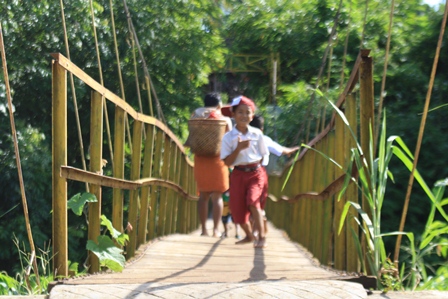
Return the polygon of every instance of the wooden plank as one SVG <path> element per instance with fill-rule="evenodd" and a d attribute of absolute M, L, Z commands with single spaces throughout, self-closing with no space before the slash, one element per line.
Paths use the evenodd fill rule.
<path fill-rule="evenodd" d="M 200 236 L 199 229 L 188 235 L 176 234 L 164 237 L 141 248 L 138 258 L 129 262 L 121 273 L 108 273 L 60 281 L 64 284 L 83 285 L 119 283 L 129 284 L 155 282 L 192 284 L 202 282 L 235 282 L 250 281 L 260 279 L 268 281 L 283 280 L 318 280 L 334 278 L 339 275 L 333 271 L 327 271 L 318 264 L 303 247 L 286 239 L 283 232 L 277 229 L 269 223 L 269 232 L 267 236 L 268 247 L 262 250 L 253 248 L 252 244 L 236 245 L 234 238 L 216 238 Z M 208 221 L 207 226 L 212 227 L 212 221 Z"/>

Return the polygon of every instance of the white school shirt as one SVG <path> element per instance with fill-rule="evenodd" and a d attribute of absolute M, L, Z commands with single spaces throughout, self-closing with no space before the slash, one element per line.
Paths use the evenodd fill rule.
<path fill-rule="evenodd" d="M 240 137 L 242 141 L 251 139 L 249 148 L 240 151 L 238 155 L 232 165 L 243 165 L 256 163 L 263 159 L 264 160 L 268 161 L 269 157 L 269 151 L 264 141 L 263 135 L 262 131 L 257 128 L 251 127 L 253 126 L 248 126 L 248 130 L 246 134 L 243 134 L 234 127 L 233 129 L 225 134 L 222 140 L 222 144 L 220 158 L 224 159 L 230 155 L 236 148 L 238 144 L 238 137 Z"/>
<path fill-rule="evenodd" d="M 283 153 L 283 146 L 276 142 L 272 140 L 269 136 L 265 135 L 263 135 L 264 141 L 266 145 L 268 148 L 269 153 L 271 153 L 277 156 L 281 156 Z M 265 166 L 266 166 L 269 164 L 269 160 L 267 160 L 263 159 L 262 165 Z"/>
<path fill-rule="evenodd" d="M 278 143 L 272 140 L 269 136 L 265 135 L 263 135 L 266 146 L 267 145 L 269 152 L 277 156 L 281 156 L 283 153 L 283 149 L 284 147 Z"/>

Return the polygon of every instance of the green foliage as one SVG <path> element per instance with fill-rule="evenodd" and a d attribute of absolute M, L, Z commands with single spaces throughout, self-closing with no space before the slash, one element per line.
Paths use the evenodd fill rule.
<path fill-rule="evenodd" d="M 47 290 L 49 282 L 53 281 L 53 276 L 51 275 L 50 266 L 51 258 L 50 253 L 51 251 L 49 246 L 43 250 L 39 250 L 40 254 L 37 253 L 33 254 L 28 253 L 24 244 L 20 247 L 19 240 L 15 237 L 14 243 L 19 253 L 19 257 L 21 266 L 21 270 L 17 272 L 15 278 L 11 277 L 4 271 L 0 273 L 0 295 L 33 295 L 48 294 Z M 33 265 L 36 260 L 38 273 L 35 273 Z"/>
<path fill-rule="evenodd" d="M 347 176 L 341 191 L 338 196 L 338 201 L 346 191 L 349 182 L 355 183 L 363 196 L 367 201 L 367 206 L 363 207 L 358 203 L 349 201 L 345 205 L 341 215 L 339 233 L 345 224 L 351 208 L 355 209 L 360 218 L 354 218 L 358 224 L 365 238 L 367 246 L 367 253 L 362 252 L 361 240 L 356 231 L 352 232 L 354 237 L 363 271 L 367 270 L 362 260 L 365 255 L 369 264 L 370 273 L 377 274 L 379 285 L 385 291 L 401 289 L 405 286 L 410 289 L 414 289 L 423 281 L 422 288 L 430 286 L 435 288 L 439 279 L 428 279 L 427 270 L 433 267 L 424 259 L 437 249 L 437 253 L 446 258 L 448 250 L 447 234 L 448 230 L 448 217 L 443 206 L 448 204 L 448 200 L 441 200 L 445 190 L 446 180 L 437 183 L 435 189 L 431 191 L 417 169 L 414 173 L 414 177 L 429 198 L 432 206 L 419 247 L 415 245 L 415 238 L 413 233 L 393 232 L 381 233 L 381 214 L 386 197 L 387 180 L 394 177 L 389 169 L 389 163 L 393 155 L 397 157 L 410 172 L 413 166 L 413 155 L 399 136 L 392 136 L 386 139 L 386 118 L 384 114 L 378 148 L 378 156 L 374 158 L 373 136 L 372 127 L 370 131 L 369 156 L 365 156 L 355 134 L 342 111 L 330 102 L 333 107 L 348 128 L 356 142 L 356 147 L 352 149 L 351 161 L 346 170 L 330 157 L 322 154 L 345 172 Z M 401 275 L 387 256 L 383 238 L 402 234 L 407 236 L 410 244 L 405 250 L 410 256 L 403 265 L 408 264 L 408 268 L 406 272 L 402 269 Z M 358 180 L 354 179 L 351 175 L 354 166 L 358 171 Z M 435 221 L 436 211 L 442 217 L 443 221 Z M 310 149 L 316 150 L 306 145 L 302 145 Z M 443 270 L 439 271 L 443 275 Z"/>
<path fill-rule="evenodd" d="M 4 271 L 3 270 L 0 274 L 0 295 L 19 295 L 19 291 L 18 290 L 20 287 L 18 281 L 11 277 L 7 275 L 8 274 Z"/>
<path fill-rule="evenodd" d="M 104 235 L 99 235 L 96 243 L 92 240 L 87 241 L 86 249 L 91 251 L 99 258 L 100 266 L 105 267 L 113 271 L 119 271 L 121 272 L 124 267 L 125 259 L 122 254 L 123 250 L 117 247 L 111 238 L 111 237 Z M 80 216 L 87 202 L 97 202 L 97 199 L 95 195 L 90 193 L 75 194 L 69 201 L 68 208 L 72 210 L 76 215 Z M 105 215 L 101 215 L 101 225 L 105 226 L 114 240 L 123 247 L 129 239 L 128 235 L 120 232 L 114 228 L 110 220 Z"/>
<path fill-rule="evenodd" d="M 78 193 L 70 198 L 67 204 L 68 209 L 71 209 L 77 216 L 81 216 L 85 205 L 88 202 L 98 202 L 96 196 L 90 193 Z"/>
<path fill-rule="evenodd" d="M 97 239 L 97 243 L 91 240 L 88 240 L 86 248 L 94 253 L 98 257 L 100 262 L 100 266 L 105 267 L 113 271 L 121 272 L 124 267 L 125 259 L 121 253 L 124 251 L 115 246 L 114 242 L 108 236 L 100 235 Z"/>
<path fill-rule="evenodd" d="M 267 122 L 266 133 L 283 144 L 292 146 L 299 128 L 329 109 L 327 105 L 315 100 L 309 117 L 305 114 L 312 91 L 309 86 L 316 86 L 316 78 L 339 1 L 333 0 L 279 1 L 225 1 L 219 4 L 207 0 L 179 1 L 175 0 L 150 2 L 135 0 L 128 3 L 131 17 L 159 100 L 168 125 L 182 140 L 186 138 L 187 120 L 192 110 L 201 104 L 201 99 L 206 90 L 217 89 L 232 98 L 233 93 L 244 93 L 256 101 Z M 0 1 L 0 8 L 10 80 L 31 221 L 36 245 L 40 248 L 51 235 L 51 104 L 51 52 L 61 52 L 66 56 L 59 4 L 49 1 Z M 388 111 L 388 133 L 402 137 L 407 144 L 415 144 L 419 120 L 443 12 L 434 10 L 416 0 L 396 2 L 385 101 Z M 338 95 L 341 73 L 347 75 L 360 47 L 372 49 L 371 56 L 375 59 L 374 77 L 377 83 L 381 80 L 387 36 L 390 2 L 370 0 L 366 16 L 366 1 L 344 2 L 338 24 L 338 34 L 334 41 L 327 97 L 334 98 Z M 13 231 L 21 241 L 26 238 L 19 188 L 5 100 L 0 102 L 0 172 L 2 176 L 0 187 L 0 245 L 0 265 L 9 271 L 17 271 L 18 254 L 10 238 Z M 100 81 L 88 0 L 64 1 L 71 60 L 95 79 Z M 429 114 L 425 136 L 425 146 L 419 158 L 419 167 L 431 186 L 439 177 L 448 177 L 447 159 L 448 143 L 443 142 L 448 126 L 443 108 Z M 277 98 L 278 116 L 270 113 L 275 107 L 268 101 L 270 73 L 215 74 L 220 82 L 207 85 L 209 75 L 225 65 L 225 58 L 233 54 L 267 54 L 279 53 L 279 91 Z M 113 7 L 126 100 L 139 111 L 137 85 L 142 86 L 144 81 L 142 67 L 134 68 L 132 41 L 123 4 L 118 0 Z M 105 86 L 121 96 L 113 39 L 109 2 L 94 2 L 95 25 L 99 41 L 100 55 Z M 84 219 L 69 214 L 69 258 L 78 261 L 85 258 L 86 225 Z M 420 220 L 431 208 L 424 200 L 425 192 L 414 187 L 415 204 L 410 206 L 406 230 L 416 232 L 425 229 Z M 71 89 L 68 95 L 68 116 L 69 164 L 81 168 L 80 147 L 78 143 Z M 85 149 L 89 144 L 90 88 L 78 84 L 76 90 Z M 447 76 L 448 56 L 441 55 L 431 105 L 442 106 L 448 93 Z M 408 171 L 394 166 L 401 162 L 391 160 L 395 184 L 386 183 L 390 198 L 402 199 L 407 185 Z M 389 231 L 398 226 L 397 214 L 401 212 L 401 203 L 398 199 L 383 202 L 382 225 Z M 83 183 L 69 182 L 70 195 L 84 191 Z M 149 114 L 149 100 L 144 90 L 141 94 L 144 113 Z M 309 140 L 317 130 L 313 120 L 310 126 Z M 348 36 L 348 53 L 344 56 L 344 39 Z M 0 83 L 0 98 L 4 99 L 5 87 Z M 107 108 L 113 121 L 113 104 Z M 324 86 L 328 81 L 324 79 L 317 85 Z M 347 63 L 344 70 L 342 63 L 344 57 Z M 104 159 L 111 160 L 106 150 Z M 104 173 L 112 171 L 109 164 Z M 301 135 L 298 142 L 308 139 Z M 111 207 L 103 204 L 106 211 Z"/>
<path fill-rule="evenodd" d="M 105 226 L 108 230 L 114 240 L 121 246 L 125 246 L 126 244 L 129 240 L 129 236 L 126 234 L 122 233 L 114 228 L 111 221 L 104 215 L 102 215 L 101 218 L 101 225 Z"/>

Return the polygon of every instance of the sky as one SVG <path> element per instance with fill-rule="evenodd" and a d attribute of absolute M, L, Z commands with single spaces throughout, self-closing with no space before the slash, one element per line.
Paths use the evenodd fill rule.
<path fill-rule="evenodd" d="M 424 3 L 428 4 L 432 6 L 437 6 L 438 4 L 445 3 L 445 0 L 423 0 L 423 4 Z"/>

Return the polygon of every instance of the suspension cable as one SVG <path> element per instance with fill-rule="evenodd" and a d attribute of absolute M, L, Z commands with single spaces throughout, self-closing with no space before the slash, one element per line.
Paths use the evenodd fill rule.
<path fill-rule="evenodd" d="M 164 123 L 166 124 L 166 121 L 164 117 L 163 112 L 152 81 L 151 77 L 148 71 L 148 68 L 139 43 L 138 37 L 135 30 L 129 10 L 127 5 L 126 0 L 123 0 L 123 2 L 128 22 L 129 29 L 133 35 L 136 44 L 138 49 L 140 58 L 143 64 L 143 69 L 147 83 L 147 88 L 148 92 L 151 91 L 153 95 L 156 102 L 156 106 L 158 114 L 158 118 Z M 151 97 L 149 97 L 149 100 L 151 116 L 154 116 L 153 111 Z"/>
<path fill-rule="evenodd" d="M 382 115 L 383 102 L 385 90 L 386 82 L 387 71 L 389 58 L 390 43 L 391 41 L 392 30 L 394 11 L 394 5 L 395 0 L 392 0 L 391 5 L 389 20 L 388 36 L 387 40 L 385 58 L 383 72 L 382 82 L 380 96 L 379 105 L 377 113 L 377 119 L 376 128 L 374 134 L 375 139 L 374 140 L 374 144 L 377 144 L 380 126 Z M 374 146 L 374 151 L 376 151 L 376 146 Z"/>
<path fill-rule="evenodd" d="M 360 45 L 360 49 L 364 48 L 363 47 L 365 34 L 365 30 L 367 21 L 368 9 L 369 4 L 369 0 L 366 0 L 365 7 L 364 19 L 363 24 L 361 38 Z"/>
<path fill-rule="evenodd" d="M 440 51 L 442 46 L 443 38 L 447 21 L 448 9 L 448 3 L 445 1 L 445 9 L 440 31 L 435 55 L 432 68 L 429 85 L 428 89 L 422 118 L 416 147 L 414 155 L 414 160 L 412 169 L 408 184 L 406 196 L 399 228 L 399 232 L 403 231 L 409 205 L 410 197 L 414 179 L 414 175 L 416 168 L 419 156 L 425 126 L 434 82 L 436 72 L 439 59 Z M 398 269 L 398 265 L 399 251 L 401 243 L 402 235 L 398 234 L 397 238 L 394 255 L 394 263 L 396 268 Z"/>
<path fill-rule="evenodd" d="M 72 95 L 75 114 L 76 123 L 77 127 L 78 139 L 80 145 L 80 149 L 82 164 L 83 169 L 86 170 L 86 162 L 85 158 L 83 141 L 82 137 L 82 133 L 79 115 L 77 100 L 76 92 L 74 82 L 74 76 L 70 71 L 70 80 Z M 64 35 L 64 39 L 66 51 L 67 59 L 71 60 L 67 33 L 66 26 L 64 8 L 63 0 L 60 0 L 61 13 Z M 86 191 L 89 192 L 89 186 L 86 182 Z"/>
<path fill-rule="evenodd" d="M 334 23 L 328 40 L 328 44 L 326 48 L 323 56 L 321 65 L 318 73 L 316 82 L 315 86 L 315 90 L 318 89 L 320 80 L 325 67 L 328 54 L 330 50 L 333 38 L 335 35 L 337 30 L 338 22 L 340 16 L 340 12 L 342 5 L 343 0 L 340 0 L 340 1 L 337 12 L 334 19 Z M 315 91 L 311 94 L 310 100 L 308 104 L 306 115 L 306 119 L 310 117 L 312 103 L 314 102 L 315 96 Z M 293 144 L 297 144 L 298 140 L 304 129 L 306 124 L 306 121 L 304 121 L 295 137 L 294 140 Z"/>
<path fill-rule="evenodd" d="M 93 33 L 94 33 L 95 46 L 97 57 L 98 66 L 100 82 L 101 85 L 104 86 L 102 70 L 98 40 L 96 31 L 95 20 L 94 10 L 93 6 L 93 2 L 94 1 L 90 0 L 90 7 L 92 22 Z M 110 129 L 109 120 L 106 101 L 103 101 L 104 116 L 105 118 L 106 128 L 107 132 L 109 149 L 110 153 L 112 166 L 113 166 L 113 151 L 111 137 Z"/>
<path fill-rule="evenodd" d="M 25 222 L 28 238 L 30 245 L 31 254 L 31 258 L 30 262 L 33 264 L 33 268 L 36 276 L 36 279 L 39 289 L 41 288 L 40 280 L 35 253 L 35 248 L 29 217 L 27 202 L 22 171 L 18 141 L 15 124 L 12 101 L 10 89 L 5 50 L 3 39 L 2 27 L 0 22 L 0 49 L 5 83 L 6 93 L 8 104 L 12 136 L 14 144 L 14 148 L 19 181 L 21 193 Z M 28 277 L 29 275 L 28 271 L 27 273 Z"/>

